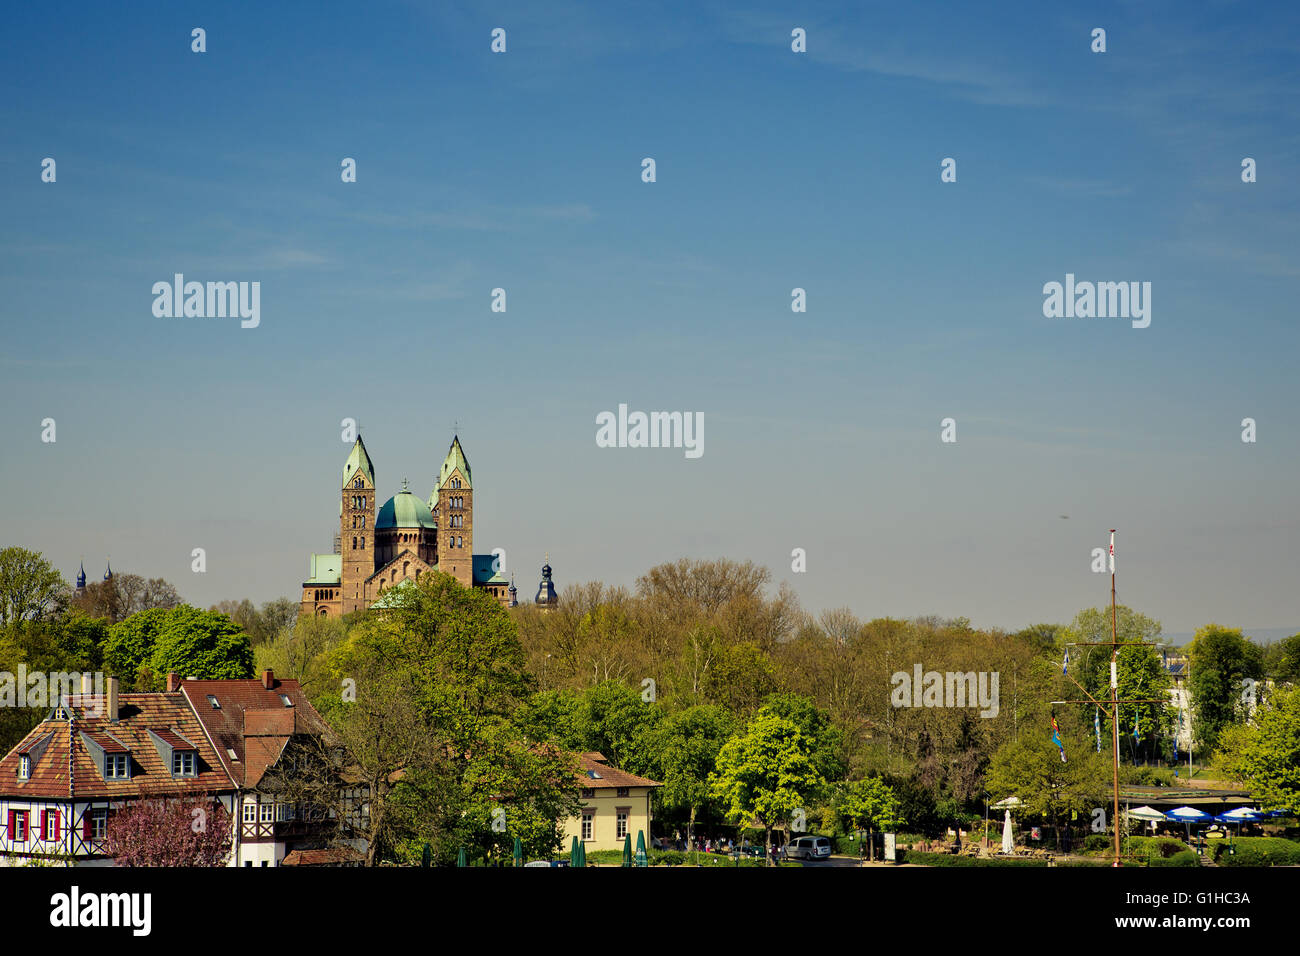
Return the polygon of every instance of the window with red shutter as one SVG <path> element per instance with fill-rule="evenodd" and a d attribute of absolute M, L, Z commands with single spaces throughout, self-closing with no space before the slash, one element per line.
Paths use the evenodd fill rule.
<path fill-rule="evenodd" d="M 54 839 L 57 843 L 61 838 L 61 814 L 59 810 L 54 810 Z"/>
<path fill-rule="evenodd" d="M 41 812 L 39 835 L 41 839 L 46 839 L 48 835 L 48 824 L 49 810 L 44 808 Z"/>

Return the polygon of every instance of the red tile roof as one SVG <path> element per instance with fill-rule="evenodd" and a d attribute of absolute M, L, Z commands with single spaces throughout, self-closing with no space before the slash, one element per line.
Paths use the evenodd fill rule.
<path fill-rule="evenodd" d="M 265 772 L 276 760 L 293 734 L 330 734 L 329 728 L 302 692 L 298 681 L 272 679 L 272 686 L 268 690 L 259 678 L 243 680 L 183 680 L 178 691 L 189 700 L 213 743 L 223 767 L 242 787 L 255 788 Z M 217 700 L 221 707 L 213 707 L 208 696 Z M 280 695 L 289 698 L 292 706 L 286 706 Z M 234 751 L 233 759 L 227 751 Z"/>
<path fill-rule="evenodd" d="M 597 789 L 635 787 L 657 787 L 663 784 L 647 778 L 643 778 L 608 765 L 606 757 L 597 752 L 580 753 L 580 770 L 578 777 L 582 788 Z M 600 775 L 592 778 L 592 772 Z"/>
<path fill-rule="evenodd" d="M 152 733 L 175 750 L 187 751 L 197 749 L 194 743 L 167 729 L 159 728 L 151 728 Z"/>
<path fill-rule="evenodd" d="M 71 718 L 49 718 L 42 722 L 0 761 L 0 798 L 124 798 L 163 794 L 230 791 L 236 786 L 206 738 L 192 710 L 179 694 L 121 694 L 118 721 L 111 721 L 106 713 L 93 718 L 83 709 L 71 707 Z M 172 778 L 170 766 L 164 766 L 157 744 L 149 735 L 149 729 L 164 730 L 195 742 L 198 753 L 196 777 Z M 105 780 L 81 734 L 110 752 L 130 751 L 131 777 L 124 779 Z M 53 735 L 39 758 L 33 760 L 29 780 L 18 779 L 19 757 L 47 735 Z"/>
<path fill-rule="evenodd" d="M 364 862 L 366 856 L 353 848 L 345 847 L 301 850 L 294 850 L 288 853 L 281 862 L 281 866 L 322 866 L 359 865 Z"/>

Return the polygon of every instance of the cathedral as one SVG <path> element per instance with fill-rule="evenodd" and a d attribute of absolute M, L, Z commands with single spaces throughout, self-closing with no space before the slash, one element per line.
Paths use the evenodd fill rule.
<path fill-rule="evenodd" d="M 361 437 L 357 438 L 342 471 L 340 523 L 333 554 L 311 554 L 309 578 L 304 582 L 300 614 L 335 616 L 382 605 L 386 592 L 433 570 L 453 576 L 464 587 L 481 588 L 506 607 L 517 606 L 517 588 L 500 573 L 496 554 L 473 554 L 473 490 L 471 469 L 458 439 L 455 435 L 427 502 L 410 491 L 404 479 L 402 490 L 381 505 L 377 503 L 375 470 Z M 553 606 L 559 601 L 547 562 L 535 602 L 544 607 Z"/>

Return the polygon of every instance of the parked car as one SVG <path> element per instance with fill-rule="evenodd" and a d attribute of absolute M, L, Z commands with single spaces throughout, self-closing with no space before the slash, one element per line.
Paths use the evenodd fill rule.
<path fill-rule="evenodd" d="M 804 836 L 796 839 L 786 846 L 784 855 L 788 859 L 802 859 L 809 860 L 826 859 L 831 856 L 832 850 L 829 839 L 825 837 L 811 836 Z"/>

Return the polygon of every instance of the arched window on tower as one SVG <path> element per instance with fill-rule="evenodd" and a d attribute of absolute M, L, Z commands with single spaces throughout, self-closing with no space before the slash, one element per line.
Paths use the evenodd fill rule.
<path fill-rule="evenodd" d="M 357 546 L 357 539 L 355 536 L 352 540 L 352 549 L 356 550 Z"/>
<path fill-rule="evenodd" d="M 365 548 L 365 539 L 363 536 L 360 540 L 360 547 L 363 551 Z"/>
<path fill-rule="evenodd" d="M 403 578 L 409 577 L 409 562 L 404 562 L 403 567 Z"/>

